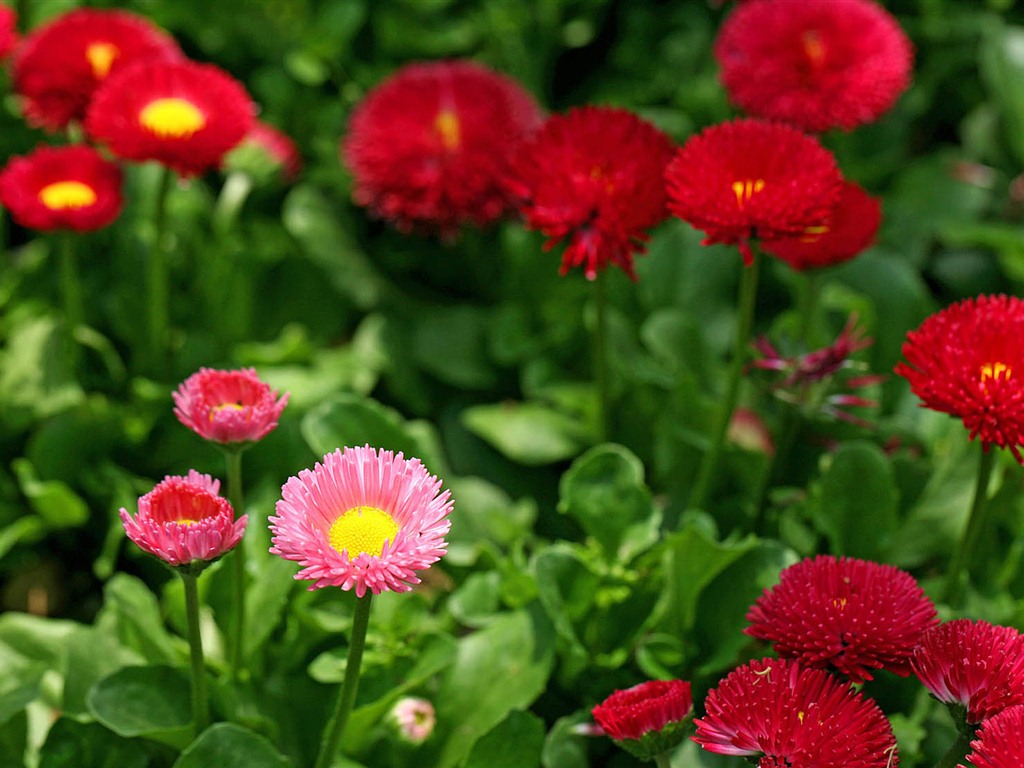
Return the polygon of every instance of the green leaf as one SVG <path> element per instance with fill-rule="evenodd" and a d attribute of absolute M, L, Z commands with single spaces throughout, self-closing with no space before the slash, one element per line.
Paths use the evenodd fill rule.
<path fill-rule="evenodd" d="M 544 724 L 539 718 L 528 712 L 516 710 L 509 713 L 504 720 L 480 738 L 474 745 L 465 764 L 465 768 L 535 768 L 540 765 L 541 754 L 544 740 Z"/>
<path fill-rule="evenodd" d="M 992 99 L 996 102 L 1003 126 L 1002 136 L 1019 162 L 1024 162 L 1024 62 L 1024 27 L 999 24 L 993 16 L 979 48 L 979 70 L 986 88 Z"/>
<path fill-rule="evenodd" d="M 62 716 L 51 727 L 40 753 L 39 768 L 146 768 L 150 763 L 149 751 L 143 742 L 123 738 L 97 723 L 81 723 Z"/>
<path fill-rule="evenodd" d="M 82 626 L 72 621 L 44 618 L 24 613 L 11 611 L 0 616 L 0 642 L 15 651 L 21 656 L 31 660 L 41 662 L 50 669 L 63 670 L 67 657 L 66 643 L 70 635 Z"/>
<path fill-rule="evenodd" d="M 471 565 L 489 542 L 504 548 L 529 537 L 536 515 L 536 502 L 531 498 L 525 498 L 515 502 L 498 486 L 478 477 L 453 477 L 448 484 L 455 502 L 453 514 L 454 523 L 448 538 L 449 550 L 444 561 L 460 565 Z"/>
<path fill-rule="evenodd" d="M 56 529 L 76 527 L 83 525 L 89 518 L 89 509 L 84 500 L 63 482 L 56 480 L 40 481 L 30 461 L 25 458 L 17 458 L 12 463 L 12 468 L 17 478 L 22 491 L 35 512 L 50 527 Z"/>
<path fill-rule="evenodd" d="M 109 729 L 124 737 L 146 737 L 180 748 L 189 743 L 191 735 L 191 720 L 190 681 L 177 668 L 158 666 L 126 667 L 98 681 L 91 689 L 87 697 L 88 709 L 95 718 Z"/>
<path fill-rule="evenodd" d="M 559 636 L 568 643 L 578 657 L 585 659 L 588 655 L 578 636 L 574 624 L 585 616 L 593 604 L 596 591 L 600 583 L 600 577 L 567 545 L 557 544 L 542 551 L 536 558 L 533 565 L 540 601 L 550 617 Z"/>
<path fill-rule="evenodd" d="M 152 662 L 160 663 L 180 661 L 187 657 L 182 641 L 172 637 L 165 628 L 157 599 L 141 580 L 124 573 L 117 573 L 107 583 L 104 590 L 105 603 L 97 622 L 107 621 L 112 623 L 122 644 L 139 652 L 145 658 Z"/>
<path fill-rule="evenodd" d="M 232 723 L 216 723 L 208 728 L 191 744 L 182 753 L 172 768 L 210 768 L 214 765 L 218 768 L 292 768 L 292 763 L 274 747 L 270 741 L 248 729 Z"/>
<path fill-rule="evenodd" d="M 559 719 L 554 724 L 545 739 L 542 752 L 542 765 L 546 768 L 586 768 L 590 765 L 587 755 L 587 749 L 583 737 L 574 730 L 576 726 L 585 722 L 590 722 L 591 717 L 589 712 L 580 712 Z"/>
<path fill-rule="evenodd" d="M 31 420 L 51 416 L 82 401 L 84 394 L 74 379 L 70 365 L 69 342 L 58 321 L 50 316 L 31 320 L 15 328 L 7 340 L 6 348 L 0 355 L 0 413 L 11 426 L 26 426 Z"/>
<path fill-rule="evenodd" d="M 472 389 L 484 389 L 494 386 L 498 375 L 486 355 L 486 336 L 490 320 L 490 313 L 481 308 L 465 305 L 426 308 L 419 311 L 413 334 L 413 348 L 416 361 L 421 367 L 440 380 L 455 386 Z"/>
<path fill-rule="evenodd" d="M 542 404 L 531 402 L 520 403 L 509 402 L 493 405 L 480 405 L 467 408 L 461 414 L 462 424 L 507 457 L 524 465 L 535 466 L 549 464 L 576 456 L 590 441 L 589 429 L 582 419 L 574 417 Z"/>
<path fill-rule="evenodd" d="M 247 658 L 260 649 L 267 641 L 284 616 L 289 597 L 296 586 L 294 563 L 277 557 L 261 557 L 255 564 L 259 570 L 249 587 L 245 606 L 247 630 L 243 639 L 243 656 Z"/>
<path fill-rule="evenodd" d="M 126 666 L 144 664 L 146 660 L 139 654 L 121 646 L 111 628 L 95 627 L 79 627 L 67 640 L 68 660 L 63 689 L 62 711 L 68 715 L 76 717 L 88 714 L 87 697 L 89 691 L 97 681 Z"/>

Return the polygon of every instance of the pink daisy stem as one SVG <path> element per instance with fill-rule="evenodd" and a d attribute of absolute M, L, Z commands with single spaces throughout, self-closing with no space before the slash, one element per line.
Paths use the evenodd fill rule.
<path fill-rule="evenodd" d="M 329 768 L 333 763 L 357 694 L 361 663 L 369 619 L 373 591 L 367 591 L 364 596 L 356 600 L 348 655 L 344 678 L 334 710 L 322 737 L 320 749 L 314 768 Z"/>
<path fill-rule="evenodd" d="M 196 736 L 208 726 L 210 718 L 204 659 L 200 630 L 199 603 L 197 583 L 198 573 L 186 568 L 176 568 L 182 579 L 184 586 L 189 646 L 190 644 L 192 707 L 194 732 Z"/>
<path fill-rule="evenodd" d="M 987 445 L 982 443 L 978 469 L 977 480 L 967 526 L 958 544 L 949 567 L 945 584 L 945 600 L 954 607 L 959 604 L 965 580 L 969 577 L 969 568 L 975 552 L 980 534 L 985 525 L 987 508 L 987 490 L 997 451 L 987 449 Z"/>
<path fill-rule="evenodd" d="M 162 166 L 156 194 L 154 216 L 154 238 L 147 262 L 147 273 L 146 278 L 148 314 L 148 343 L 149 361 L 147 366 L 149 374 L 161 377 L 166 373 L 168 349 L 169 305 L 169 270 L 165 245 L 165 237 L 167 198 L 172 180 L 172 170 Z"/>
<path fill-rule="evenodd" d="M 729 371 L 727 384 L 718 418 L 711 436 L 711 445 L 702 460 L 689 502 L 690 508 L 704 508 L 711 489 L 711 484 L 717 468 L 731 418 L 737 402 L 753 321 L 757 290 L 758 276 L 762 255 L 751 242 L 752 257 L 749 266 L 743 268 L 739 287 L 738 312 L 732 359 Z"/>
<path fill-rule="evenodd" d="M 244 537 L 231 555 L 234 573 L 234 625 L 229 652 L 229 663 L 232 679 L 237 680 L 244 665 L 242 649 L 245 632 L 246 559 Z M 236 515 L 242 514 L 244 501 L 242 486 L 242 450 L 229 448 L 224 450 L 227 467 L 227 497 Z"/>

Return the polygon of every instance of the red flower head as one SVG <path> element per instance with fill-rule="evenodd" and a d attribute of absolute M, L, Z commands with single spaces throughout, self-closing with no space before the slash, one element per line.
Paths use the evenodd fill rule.
<path fill-rule="evenodd" d="M 965 708 L 967 722 L 978 723 L 1013 705 L 1024 704 L 1024 637 L 1015 629 L 967 619 L 959 619 L 942 624 L 926 632 L 914 652 L 912 662 L 913 670 L 924 686 L 940 701 Z"/>
<path fill-rule="evenodd" d="M 617 264 L 634 280 L 633 253 L 644 252 L 643 243 L 647 238 L 646 230 L 661 222 L 667 214 L 663 175 L 673 151 L 671 141 L 661 131 L 626 110 L 604 107 L 583 107 L 549 118 L 540 131 L 521 148 L 510 181 L 528 226 L 549 235 L 546 249 L 565 239 L 567 243 L 560 272 L 564 274 L 573 266 L 583 266 L 587 279 L 595 279 L 598 271 L 611 263 Z"/>
<path fill-rule="evenodd" d="M 288 393 L 278 399 L 278 392 L 259 379 L 254 368 L 227 371 L 204 368 L 188 378 L 172 395 L 175 405 L 174 412 L 181 423 L 205 439 L 225 445 L 239 446 L 260 440 L 275 428 L 288 399 Z"/>
<path fill-rule="evenodd" d="M 62 129 L 72 120 L 82 120 L 95 90 L 108 76 L 136 62 L 181 60 L 183 56 L 174 40 L 144 18 L 126 11 L 81 8 L 66 13 L 30 33 L 17 53 L 13 62 L 14 90 L 23 97 L 23 108 L 29 121 L 52 130 Z"/>
<path fill-rule="evenodd" d="M 808 131 L 819 132 L 838 127 L 847 130 L 873 121 L 890 108 L 909 84 L 913 60 L 913 47 L 895 19 L 873 0 L 751 0 L 740 5 L 723 24 L 713 51 L 720 65 L 722 82 L 732 101 L 753 116 L 784 121 Z"/>
<path fill-rule="evenodd" d="M 649 681 L 625 690 L 616 691 L 604 701 L 592 709 L 593 717 L 607 735 L 639 759 L 647 761 L 677 745 L 682 739 L 692 713 L 691 683 L 680 680 L 666 681 Z"/>
<path fill-rule="evenodd" d="M 273 173 L 278 173 L 283 181 L 290 183 L 295 181 L 302 169 L 302 160 L 295 142 L 286 134 L 269 124 L 262 121 L 256 121 L 241 143 L 234 148 L 225 159 L 225 168 L 232 170 L 236 168 L 244 168 L 257 164 Z M 242 157 L 243 153 L 250 158 Z"/>
<path fill-rule="evenodd" d="M 807 228 L 800 236 L 762 242 L 765 251 L 789 264 L 794 269 L 800 271 L 836 265 L 853 259 L 873 243 L 881 220 L 881 207 L 877 199 L 870 196 L 858 185 L 852 182 L 845 182 L 838 202 L 827 223 Z"/>
<path fill-rule="evenodd" d="M 0 3 L 0 59 L 5 59 L 12 53 L 19 43 L 20 39 L 17 30 L 17 14 L 13 9 Z"/>
<path fill-rule="evenodd" d="M 1020 768 L 1022 755 L 1024 755 L 1024 706 L 1013 706 L 983 721 L 977 733 L 977 739 L 971 742 L 972 752 L 966 757 L 975 768 Z M 959 768 L 971 768 L 962 764 Z"/>
<path fill-rule="evenodd" d="M 255 105 L 241 84 L 216 66 L 188 62 L 140 64 L 124 69 L 108 78 L 97 91 L 89 107 L 86 119 L 86 130 L 92 139 L 106 143 L 115 154 L 126 159 L 139 161 L 156 160 L 185 176 L 198 175 L 219 165 L 224 154 L 242 140 L 254 123 Z"/>
<path fill-rule="evenodd" d="M 824 670 L 803 667 L 793 660 L 779 659 L 754 660 L 734 670 L 708 693 L 705 703 L 706 715 L 695 721 L 697 729 L 693 740 L 710 752 L 759 758 L 758 765 L 762 768 L 797 766 L 801 768 L 895 768 L 898 764 L 897 745 L 889 722 L 875 703 Z"/>
<path fill-rule="evenodd" d="M 986 452 L 991 445 L 1009 449 L 1019 463 L 1024 464 L 1021 447 L 1024 442 L 1024 300 L 1003 295 L 993 295 L 964 300 L 926 318 L 918 329 L 909 333 L 902 349 L 907 362 L 898 364 L 894 371 L 908 380 L 912 390 L 921 400 L 923 406 L 961 418 L 972 439 L 979 438 Z"/>
<path fill-rule="evenodd" d="M 923 632 L 937 623 L 936 609 L 909 574 L 892 566 L 856 559 L 819 556 L 814 559 L 806 559 L 783 570 L 778 585 L 765 591 L 746 616 L 751 625 L 744 630 L 746 634 L 769 641 L 781 657 L 794 658 L 806 666 L 831 667 L 858 683 L 872 679 L 871 669 L 887 669 L 903 676 L 910 674 L 910 658 Z"/>
<path fill-rule="evenodd" d="M 119 216 L 123 202 L 121 193 L 122 175 L 117 165 L 103 159 L 95 149 L 83 145 L 59 147 L 41 145 L 28 155 L 13 157 L 0 174 L 0 202 L 10 210 L 13 219 L 22 226 L 39 230 L 68 229 L 81 232 L 104 228 Z"/>
<path fill-rule="evenodd" d="M 530 95 L 514 81 L 470 61 L 417 63 L 404 67 L 372 90 L 354 112 L 340 150 L 355 179 L 353 197 L 357 204 L 368 207 L 375 215 L 393 222 L 402 232 L 417 229 L 453 234 L 464 222 L 484 226 L 502 217 L 512 206 L 504 181 L 517 145 L 541 121 L 541 113 Z"/>
<path fill-rule="evenodd" d="M 809 228 L 824 225 L 838 201 L 842 187 L 842 179 L 834 158 L 817 140 L 789 126 L 750 119 L 743 119 L 712 126 L 692 137 L 678 150 L 666 172 L 670 211 L 707 235 L 703 244 L 737 243 L 749 264 L 751 256 L 748 241 L 753 238 L 770 239 L 801 235 Z"/>

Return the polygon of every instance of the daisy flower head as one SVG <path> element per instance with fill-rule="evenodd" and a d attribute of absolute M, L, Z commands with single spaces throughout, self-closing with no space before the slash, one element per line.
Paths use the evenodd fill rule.
<path fill-rule="evenodd" d="M 94 92 L 108 76 L 134 63 L 145 61 L 176 61 L 184 58 L 177 44 L 170 36 L 141 16 L 122 10 L 79 8 L 60 15 L 28 34 L 13 59 L 13 87 L 22 99 L 22 107 L 28 120 L 33 124 L 52 130 L 62 129 L 74 120 L 82 121 Z"/>
<path fill-rule="evenodd" d="M 723 24 L 714 47 L 722 82 L 731 100 L 752 116 L 786 122 L 813 133 L 837 128 L 848 130 L 874 121 L 891 108 L 910 83 L 914 48 L 896 20 L 879 3 L 869 0 L 751 0 L 738 6 Z"/>
<path fill-rule="evenodd" d="M 709 692 L 705 701 L 705 716 L 696 720 L 696 734 L 691 738 L 706 750 L 718 754 L 743 756 L 756 761 L 761 768 L 779 768 L 783 766 L 812 766 L 825 768 L 893 768 L 898 765 L 896 740 L 889 722 L 876 704 L 825 670 L 805 667 L 793 660 L 767 658 L 753 661 L 734 670 Z"/>
<path fill-rule="evenodd" d="M 383 591 L 406 592 L 421 581 L 416 573 L 437 561 L 446 551 L 452 503 L 449 491 L 441 491 L 441 480 L 430 474 L 418 459 L 405 459 L 402 453 L 365 447 L 339 449 L 325 456 L 312 470 L 303 470 L 284 484 L 275 515 L 269 518 L 273 535 L 271 552 L 303 566 L 295 578 L 314 581 L 310 589 L 334 586 L 354 591 L 361 598 L 368 589 L 375 595 Z"/>
<path fill-rule="evenodd" d="M 987 452 L 992 445 L 1009 449 L 1018 462 L 1024 464 L 1021 447 L 1024 442 L 1024 300 L 1004 295 L 983 295 L 953 304 L 927 318 L 916 330 L 909 332 L 902 348 L 905 361 L 896 366 L 895 372 L 909 381 L 911 389 L 920 399 L 922 406 L 961 418 L 972 440 L 979 439 Z"/>
<path fill-rule="evenodd" d="M 933 604 L 909 574 L 892 566 L 856 559 L 822 555 L 801 561 L 783 570 L 778 584 L 764 592 L 747 614 L 750 625 L 743 631 L 750 636 L 769 641 L 781 657 L 795 659 L 805 666 L 832 668 L 856 682 L 872 679 L 872 670 L 885 669 L 903 676 L 910 674 L 910 659 L 921 635 L 938 621 Z"/>
<path fill-rule="evenodd" d="M 842 187 L 842 179 L 834 157 L 815 139 L 790 126 L 753 119 L 740 119 L 712 126 L 689 138 L 676 153 L 666 171 L 669 211 L 707 234 L 703 244 L 737 244 L 748 264 L 753 256 L 748 242 L 753 239 L 769 240 L 804 234 L 808 228 L 824 226 L 839 200 Z"/>
<path fill-rule="evenodd" d="M 669 138 L 649 123 L 624 109 L 588 106 L 550 117 L 536 134 L 520 148 L 508 184 L 518 198 L 519 207 L 528 227 L 547 234 L 546 250 L 564 240 L 565 249 L 560 272 L 565 275 L 572 267 L 581 266 L 587 279 L 595 279 L 598 272 L 611 264 L 619 265 L 634 281 L 633 254 L 643 252 L 648 230 L 667 217 L 663 175 L 674 149 Z"/>
<path fill-rule="evenodd" d="M 765 251 L 785 262 L 794 270 L 803 271 L 837 265 L 853 259 L 873 243 L 881 221 L 881 204 L 857 184 L 847 181 L 843 185 L 838 202 L 825 223 L 809 227 L 800 235 L 774 240 L 766 240 L 762 244 Z"/>
<path fill-rule="evenodd" d="M 141 548 L 172 566 L 201 569 L 233 548 L 241 541 L 247 522 L 246 514 L 235 520 L 233 508 L 228 501 L 219 495 L 219 481 L 191 469 L 187 476 L 168 476 L 151 491 L 138 500 L 138 513 L 133 517 L 122 507 L 120 514 L 127 536 Z"/>
<path fill-rule="evenodd" d="M 96 230 L 111 224 L 119 215 L 123 205 L 121 169 L 115 164 L 106 160 L 93 148 L 83 145 L 55 147 L 41 145 L 27 155 L 12 157 L 0 175 L 0 201 L 11 213 L 12 218 L 22 226 L 43 231 L 62 229 L 83 232 Z"/>
<path fill-rule="evenodd" d="M 482 226 L 495 222 L 513 208 L 504 181 L 518 143 L 539 125 L 542 113 L 531 96 L 514 80 L 468 60 L 408 64 L 371 90 L 353 112 L 340 148 L 342 159 L 354 177 L 354 202 L 405 232 L 416 230 L 453 236 L 463 224 Z"/>
<path fill-rule="evenodd" d="M 648 761 L 676 746 L 682 739 L 692 717 L 693 703 L 690 683 L 682 680 L 661 681 L 657 680 L 642 683 L 631 688 L 616 691 L 592 709 L 592 715 L 603 731 L 621 747 L 640 760 Z"/>
<path fill-rule="evenodd" d="M 203 368 L 183 382 L 172 395 L 175 414 L 181 423 L 205 439 L 222 445 L 241 446 L 260 440 L 276 428 L 281 414 L 287 403 L 289 393 L 279 397 L 278 392 L 260 379 L 254 369 L 222 370 Z"/>
<path fill-rule="evenodd" d="M 141 63 L 112 74 L 97 91 L 88 108 L 85 127 L 91 139 L 107 145 L 113 153 L 125 159 L 137 161 L 156 160 L 186 177 L 199 175 L 220 165 L 223 156 L 246 136 L 255 121 L 255 106 L 245 89 L 238 81 L 216 66 L 184 61 Z"/>
<path fill-rule="evenodd" d="M 940 702 L 965 708 L 967 723 L 978 723 L 1013 705 L 1024 704 L 1024 637 L 1015 629 L 967 619 L 958 619 L 938 625 L 924 634 L 914 651 L 912 661 L 913 671 L 923 684 Z"/>
<path fill-rule="evenodd" d="M 1006 709 L 982 722 L 975 740 L 971 742 L 971 753 L 966 756 L 971 766 L 961 764 L 961 768 L 1019 768 L 1024 750 L 1024 706 L 1018 705 Z"/>

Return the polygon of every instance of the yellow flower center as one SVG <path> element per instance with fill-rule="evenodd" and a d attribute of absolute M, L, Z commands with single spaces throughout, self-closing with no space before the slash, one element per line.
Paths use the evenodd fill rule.
<path fill-rule="evenodd" d="M 762 179 L 753 180 L 748 179 L 743 181 L 736 181 L 732 183 L 731 188 L 736 197 L 738 207 L 742 210 L 755 194 L 763 190 L 766 182 Z"/>
<path fill-rule="evenodd" d="M 440 137 L 442 144 L 447 151 L 454 151 L 460 147 L 461 133 L 460 122 L 454 110 L 446 109 L 439 112 L 434 122 L 434 128 Z"/>
<path fill-rule="evenodd" d="M 801 724 L 803 723 L 806 716 L 806 713 L 803 711 L 798 711 L 797 715 L 798 719 Z"/>
<path fill-rule="evenodd" d="M 330 545 L 339 553 L 346 552 L 351 560 L 364 553 L 378 557 L 382 554 L 385 541 L 392 541 L 399 530 L 399 525 L 390 514 L 376 507 L 360 506 L 349 509 L 337 518 L 331 526 L 328 535 Z"/>
<path fill-rule="evenodd" d="M 981 376 L 981 380 L 983 384 L 989 379 L 997 379 L 1001 378 L 1008 379 L 1012 376 L 1012 369 L 1007 365 L 1001 362 L 995 362 L 993 363 L 987 363 L 982 365 L 980 370 Z"/>
<path fill-rule="evenodd" d="M 93 205 L 97 201 L 97 196 L 93 188 L 79 181 L 62 181 L 48 184 L 38 192 L 38 198 L 43 205 L 52 210 L 60 210 L 79 209 Z"/>
<path fill-rule="evenodd" d="M 139 121 L 144 127 L 161 139 L 177 139 L 188 138 L 205 126 L 206 120 L 202 112 L 193 103 L 181 98 L 171 97 L 158 99 L 147 104 L 139 114 Z"/>
<path fill-rule="evenodd" d="M 189 526 L 194 524 L 198 521 L 188 518 L 182 518 L 175 521 L 177 524 L 182 525 Z"/>
<path fill-rule="evenodd" d="M 801 242 L 806 243 L 812 243 L 817 242 L 820 238 L 822 236 L 829 233 L 830 229 L 827 225 L 815 226 L 807 227 L 801 237 Z"/>
<path fill-rule="evenodd" d="M 94 77 L 98 80 L 104 79 L 109 72 L 113 63 L 119 54 L 119 50 L 116 45 L 108 42 L 96 42 L 88 45 L 85 52 L 85 55 L 92 69 Z"/>
<path fill-rule="evenodd" d="M 242 402 L 229 402 L 220 404 L 210 409 L 208 418 L 211 423 L 215 420 L 216 416 L 221 412 L 225 410 L 231 410 L 240 411 L 244 409 L 244 406 Z"/>
<path fill-rule="evenodd" d="M 813 67 L 817 67 L 821 65 L 825 56 L 825 47 L 817 30 L 808 30 L 803 33 L 801 37 L 804 52 Z"/>

